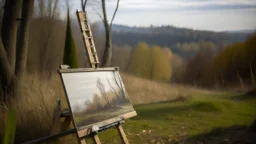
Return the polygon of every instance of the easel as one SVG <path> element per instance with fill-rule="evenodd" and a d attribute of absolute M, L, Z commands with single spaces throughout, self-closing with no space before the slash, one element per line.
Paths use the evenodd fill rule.
<path fill-rule="evenodd" d="M 77 129 L 77 136 L 80 142 L 80 144 L 86 144 L 85 138 L 90 137 L 92 137 L 95 144 L 101 144 L 100 140 L 97 134 L 100 132 L 113 127 L 116 127 L 120 137 L 123 144 L 129 144 L 128 140 L 121 125 L 122 124 L 124 123 L 124 120 L 135 116 L 137 115 L 136 111 L 132 110 L 127 113 L 114 117 L 108 119 L 103 121 L 101 121 L 91 125 Z M 107 71 L 107 72 L 118 71 L 118 68 L 97 68 L 73 69 L 68 69 L 68 67 L 64 67 L 58 71 L 60 72 L 58 73 L 63 74 L 77 73 L 88 72 Z M 67 98 L 68 98 L 68 94 L 67 89 L 68 88 L 64 87 Z M 72 118 L 72 122 L 75 127 L 75 121 L 73 116 Z M 64 85 L 64 80 L 62 76 L 61 78 Z M 71 108 L 70 104 L 69 102 L 69 107 Z M 71 88 L 73 87 L 71 86 L 70 86 Z"/>
<path fill-rule="evenodd" d="M 61 105 L 60 100 L 58 100 L 57 105 L 55 109 L 54 116 L 54 122 L 52 131 L 50 136 L 45 137 L 27 142 L 23 144 L 34 144 L 48 141 L 52 141 L 53 144 L 57 141 L 53 141 L 51 140 L 56 140 L 57 138 L 71 134 L 76 134 L 80 144 L 86 144 L 86 142 L 85 138 L 90 137 L 94 138 L 93 139 L 94 143 L 99 144 L 101 144 L 100 140 L 97 134 L 100 132 L 113 127 L 117 127 L 116 128 L 123 144 L 129 144 L 128 140 L 123 129 L 121 124 L 123 124 L 125 119 L 136 116 L 137 114 L 135 111 L 124 114 L 121 117 L 123 118 L 117 117 L 119 118 L 114 118 L 101 122 L 101 124 L 96 125 L 92 125 L 92 126 L 84 129 L 78 130 L 76 128 L 70 129 L 70 126 L 72 122 L 74 127 L 75 126 L 74 122 L 72 118 L 72 112 L 68 110 L 62 111 L 61 113 Z M 78 19 L 83 38 L 83 40 L 87 54 L 88 60 L 90 63 L 91 68 L 98 71 L 103 70 L 107 70 L 108 68 L 98 68 L 99 64 L 98 56 L 96 50 L 92 35 L 92 34 L 88 21 L 87 17 L 86 12 L 80 11 L 76 12 Z M 66 71 L 70 68 L 66 65 L 61 65 L 60 68 L 59 73 Z M 74 71 L 83 71 L 83 69 L 70 69 Z M 64 119 L 63 123 L 60 119 Z M 114 69 L 118 70 L 118 68 L 114 68 Z M 112 67 L 108 69 L 113 69 Z"/>

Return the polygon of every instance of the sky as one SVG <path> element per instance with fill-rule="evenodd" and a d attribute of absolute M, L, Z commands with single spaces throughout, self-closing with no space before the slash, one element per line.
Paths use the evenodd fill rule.
<path fill-rule="evenodd" d="M 166 25 L 170 25 L 178 27 L 183 27 L 201 30 L 224 31 L 234 31 L 241 30 L 256 29 L 256 0 L 120 0 L 119 10 L 118 11 L 114 21 L 115 24 L 121 24 L 131 26 L 148 26 L 152 25 L 157 26 Z M 88 0 L 87 10 L 89 18 L 91 22 L 100 21 L 100 17 L 97 15 L 102 13 L 101 10 L 101 3 L 96 0 Z M 114 10 L 116 5 L 116 0 L 106 0 L 107 4 L 107 12 L 109 20 L 111 19 Z M 80 0 L 70 0 L 71 7 L 73 11 L 76 9 L 80 9 Z"/>

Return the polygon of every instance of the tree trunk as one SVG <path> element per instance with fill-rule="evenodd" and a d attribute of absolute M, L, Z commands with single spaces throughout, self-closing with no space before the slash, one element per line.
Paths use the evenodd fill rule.
<path fill-rule="evenodd" d="M 3 45 L 6 51 L 10 67 L 13 71 L 15 67 L 16 57 L 16 43 L 18 24 L 18 19 L 20 15 L 22 3 L 22 0 L 6 0 L 4 11 L 2 27 L 2 39 Z"/>
<path fill-rule="evenodd" d="M 254 74 L 252 68 L 251 61 L 250 63 L 250 73 L 251 81 L 251 85 L 254 85 L 255 81 L 254 78 Z"/>
<path fill-rule="evenodd" d="M 34 4 L 34 0 L 25 0 L 23 1 L 22 12 L 22 16 L 23 20 L 21 22 L 19 40 L 18 38 L 17 52 L 17 56 L 16 61 L 17 59 L 15 73 L 18 78 L 20 78 L 25 73 L 26 69 L 27 60 L 28 42 L 29 30 L 32 17 L 33 13 Z"/>
<path fill-rule="evenodd" d="M 8 61 L 7 54 L 4 48 L 1 37 L 0 40 L 0 72 L 2 89 L 5 86 L 10 84 L 13 76 L 14 75 L 13 71 L 10 66 Z"/>
<path fill-rule="evenodd" d="M 110 31 L 110 26 L 108 22 L 106 10 L 105 0 L 102 0 L 102 7 L 103 15 L 104 19 L 103 19 L 105 30 L 106 39 L 105 40 L 105 48 L 103 57 L 102 62 L 102 67 L 106 67 L 110 66 L 112 57 L 112 41 Z"/>
<path fill-rule="evenodd" d="M 19 77 L 17 79 L 15 73 L 19 76 L 25 72 L 27 56 L 28 38 L 30 20 L 32 17 L 34 4 L 34 0 L 8 0 L 5 5 L 5 9 L 3 18 L 3 22 L 0 40 L 0 72 L 1 80 L 0 89 L 0 94 L 4 100 L 9 100 L 6 96 L 16 96 L 16 92 L 20 89 L 16 86 L 19 86 Z M 18 29 L 18 19 L 22 21 L 20 29 Z M 24 20 L 20 19 L 21 11 L 21 7 L 23 7 L 22 15 Z M 16 43 L 17 39 L 17 33 L 20 33 L 18 43 Z"/>
<path fill-rule="evenodd" d="M 106 36 L 105 47 L 103 58 L 102 63 L 102 67 L 107 67 L 111 65 L 112 53 L 112 41 L 110 31 L 108 24 L 107 23 L 107 27 L 105 29 Z"/>

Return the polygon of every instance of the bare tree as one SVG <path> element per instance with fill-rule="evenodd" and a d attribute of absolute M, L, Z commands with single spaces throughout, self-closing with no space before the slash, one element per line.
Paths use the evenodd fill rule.
<path fill-rule="evenodd" d="M 112 45 L 111 31 L 113 23 L 114 20 L 119 7 L 119 4 L 120 0 L 117 0 L 117 1 L 116 5 L 115 10 L 111 19 L 110 23 L 109 23 L 107 15 L 106 4 L 106 0 L 101 0 L 102 13 L 103 15 L 102 17 L 99 13 L 99 15 L 104 25 L 105 31 L 105 48 L 103 57 L 101 63 L 103 67 L 107 67 L 111 65 L 112 53 L 113 50 Z M 81 5 L 83 10 L 85 11 L 85 7 L 87 2 L 87 0 L 81 0 Z"/>
<path fill-rule="evenodd" d="M 103 20 L 104 25 L 105 29 L 105 38 L 106 36 L 105 45 L 105 49 L 102 61 L 102 65 L 103 67 L 107 67 L 110 66 L 112 57 L 112 49 L 113 51 L 112 45 L 111 30 L 114 19 L 116 14 L 119 7 L 119 4 L 120 0 L 117 0 L 116 8 L 113 15 L 110 23 L 108 23 L 106 8 L 106 5 L 105 0 L 101 0 L 102 4 Z"/>
<path fill-rule="evenodd" d="M 3 91 L 14 92 L 17 85 L 17 80 L 25 73 L 27 57 L 28 40 L 28 36 L 31 18 L 32 18 L 34 5 L 34 0 L 7 0 L 5 4 L 2 24 L 0 42 L 0 77 L 1 83 L 0 93 L 3 97 Z M 18 30 L 19 23 L 21 25 Z"/>
<path fill-rule="evenodd" d="M 88 1 L 89 0 L 81 0 L 81 7 L 83 11 L 85 11 L 86 5 Z"/>

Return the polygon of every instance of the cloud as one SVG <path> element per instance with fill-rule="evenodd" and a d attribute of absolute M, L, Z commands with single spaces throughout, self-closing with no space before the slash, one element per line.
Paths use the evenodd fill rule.
<path fill-rule="evenodd" d="M 149 26 L 150 24 L 157 25 L 172 25 L 182 27 L 186 27 L 195 29 L 212 30 L 220 31 L 225 30 L 256 29 L 256 22 L 255 18 L 256 10 L 256 0 L 120 0 L 119 10 L 114 21 L 116 23 L 133 26 L 135 25 L 140 26 Z M 97 0 L 88 0 L 95 4 L 88 4 L 87 8 L 88 16 L 92 22 L 101 20 L 97 14 L 102 12 L 100 0 L 98 0 L 98 4 L 94 2 Z M 115 9 L 117 0 L 106 0 L 107 4 L 107 8 L 108 18 L 111 19 L 114 9 Z M 69 0 L 72 2 L 73 8 L 80 9 L 80 0 Z"/>
<path fill-rule="evenodd" d="M 182 9 L 197 9 L 201 8 L 208 9 L 227 9 L 256 8 L 256 1 L 254 0 L 156 0 L 121 0 L 120 3 L 120 8 L 123 9 L 131 9 L 150 10 L 155 10 L 160 9 L 158 10 L 169 9 L 177 10 Z M 116 0 L 112 0 L 107 3 L 111 7 L 115 7 L 116 3 Z"/>

